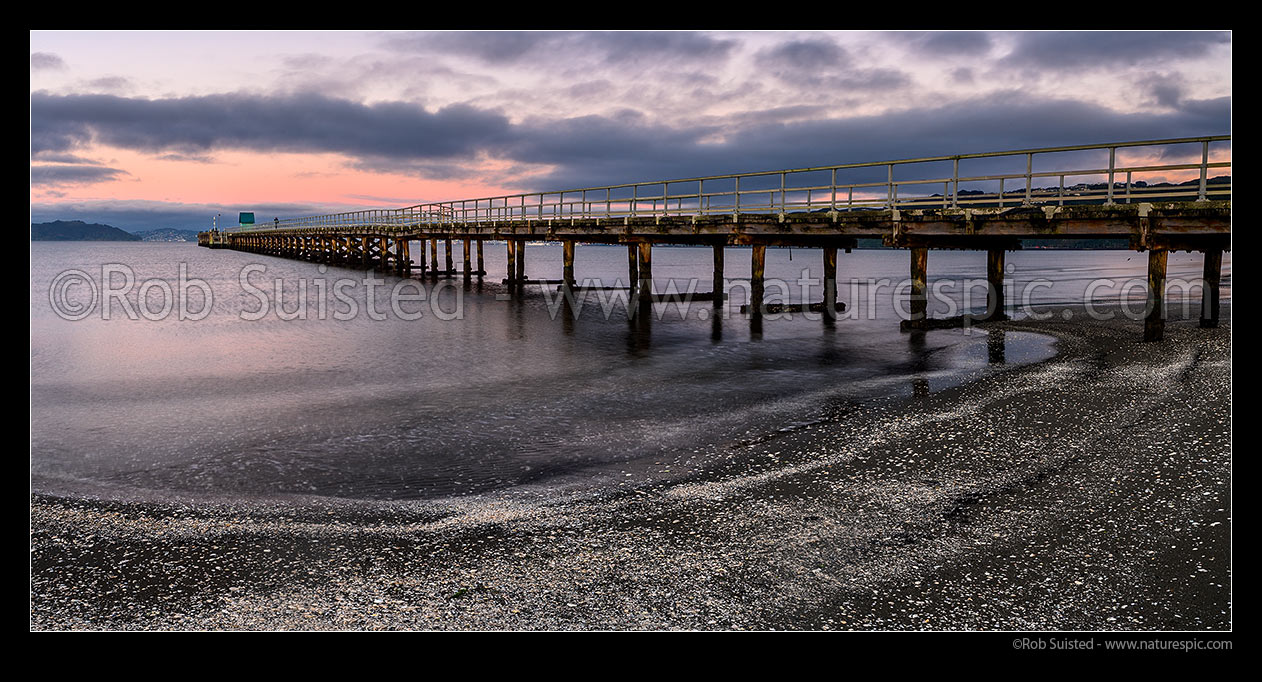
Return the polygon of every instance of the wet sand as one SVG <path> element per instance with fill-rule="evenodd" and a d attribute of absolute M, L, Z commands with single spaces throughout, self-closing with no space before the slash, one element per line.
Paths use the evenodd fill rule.
<path fill-rule="evenodd" d="M 33 494 L 31 505 L 31 628 L 36 629 L 535 629 L 1230 630 L 1231 326 L 1202 331 L 1193 320 L 1170 321 L 1165 343 L 1140 344 L 1141 323 L 1048 320 L 988 326 L 1057 336 L 1058 356 L 938 392 L 837 406 L 831 419 L 729 447 L 725 456 L 699 469 L 684 454 L 589 495 L 543 489 L 438 502 L 372 504 L 314 498 L 269 503 L 111 500 L 108 495 Z"/>

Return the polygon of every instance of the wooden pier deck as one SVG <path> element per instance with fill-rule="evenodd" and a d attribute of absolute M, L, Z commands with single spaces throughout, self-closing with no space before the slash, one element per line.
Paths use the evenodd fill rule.
<path fill-rule="evenodd" d="M 519 292 L 526 282 L 524 245 L 528 241 L 558 241 L 564 246 L 562 277 L 548 282 L 574 289 L 575 244 L 626 244 L 631 294 L 647 305 L 657 297 L 651 290 L 653 244 L 707 245 L 714 248 L 714 287 L 708 298 L 722 306 L 724 246 L 751 246 L 751 301 L 763 302 L 765 251 L 768 246 L 821 248 L 824 268 L 824 301 L 836 300 L 837 251 L 855 249 L 859 239 L 880 239 L 884 245 L 910 251 L 910 318 L 902 322 L 904 330 L 926 329 L 946 324 L 926 317 L 929 249 L 983 250 L 990 292 L 988 311 L 969 322 L 1003 319 L 1004 253 L 1022 248 L 1023 240 L 1116 239 L 1148 255 L 1149 315 L 1145 322 L 1144 340 L 1161 340 L 1164 326 L 1163 301 L 1167 254 L 1173 250 L 1205 253 L 1202 326 L 1217 325 L 1222 252 L 1231 248 L 1230 136 L 1218 136 L 1001 152 L 677 180 L 426 204 L 400 209 L 375 209 L 276 221 L 271 227 L 199 233 L 199 245 L 433 277 L 484 277 L 485 241 L 505 241 L 509 285 Z M 960 163 L 1005 157 L 1025 158 L 1025 173 L 960 175 Z M 1034 172 L 1035 160 L 1066 153 L 1108 154 L 1108 166 L 1062 166 Z M 895 180 L 895 169 L 953 164 L 952 176 Z M 1118 164 L 1119 152 L 1160 150 L 1174 161 Z M 838 172 L 869 172 L 886 170 L 885 182 L 838 183 Z M 1136 175 L 1161 176 L 1192 172 L 1197 180 L 1178 184 L 1137 182 Z M 1169 149 L 1199 149 L 1199 159 L 1179 160 Z M 1105 183 L 1066 185 L 1066 178 L 1099 176 Z M 1227 145 L 1227 158 L 1211 159 L 1211 145 Z M 838 309 L 819 303 L 804 304 L 835 316 Z M 462 269 L 456 269 L 454 243 L 460 241 Z M 766 304 L 751 306 L 752 316 L 770 312 Z M 997 185 L 993 192 L 960 188 Z M 1014 191 L 1004 188 L 1012 180 L 1025 186 Z M 821 176 L 832 176 L 827 183 L 809 184 Z M 414 257 L 410 250 L 417 241 L 423 246 Z M 1038 184 L 1058 177 L 1056 187 Z"/>

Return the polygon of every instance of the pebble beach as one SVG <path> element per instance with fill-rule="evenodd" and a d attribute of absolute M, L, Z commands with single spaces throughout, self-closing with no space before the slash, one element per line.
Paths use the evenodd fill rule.
<path fill-rule="evenodd" d="M 1165 342 L 1144 344 L 1133 321 L 1054 320 L 996 323 L 987 328 L 1053 335 L 1057 355 L 944 390 L 838 405 L 830 419 L 736 446 L 701 470 L 668 459 L 654 463 L 659 475 L 628 474 L 620 483 L 581 493 L 538 489 L 437 501 L 363 502 L 314 497 L 259 501 L 121 497 L 105 491 L 32 490 L 30 513 L 32 630 L 1034 630 L 1201 631 L 1231 629 L 1231 324 L 1199 330 L 1195 319 L 1168 321 Z"/>

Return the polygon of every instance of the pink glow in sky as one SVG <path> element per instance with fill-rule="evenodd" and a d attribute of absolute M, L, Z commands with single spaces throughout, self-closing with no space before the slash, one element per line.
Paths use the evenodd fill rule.
<path fill-rule="evenodd" d="M 408 174 L 356 169 L 347 156 L 335 154 L 292 153 L 258 153 L 240 150 L 216 152 L 213 161 L 174 159 L 129 150 L 106 147 L 92 147 L 83 151 L 86 156 L 101 159 L 107 166 L 126 170 L 126 175 L 112 182 L 86 184 L 72 195 L 80 200 L 153 200 L 182 203 L 219 203 L 252 205 L 267 202 L 398 207 L 437 197 L 460 196 L 483 196 L 506 193 L 502 187 L 472 179 L 419 179 Z M 56 200 L 65 196 L 58 187 L 32 186 L 32 201 Z M 480 164 L 489 168 L 493 165 L 484 161 Z"/>

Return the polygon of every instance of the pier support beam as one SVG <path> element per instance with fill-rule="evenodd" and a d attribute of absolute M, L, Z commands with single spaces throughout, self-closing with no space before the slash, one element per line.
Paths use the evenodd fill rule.
<path fill-rule="evenodd" d="M 471 241 L 468 237 L 463 240 L 463 276 L 466 281 L 470 279 L 472 275 L 471 270 Z"/>
<path fill-rule="evenodd" d="M 750 293 L 750 310 L 752 315 L 762 317 L 765 300 L 765 263 L 766 245 L 754 245 L 752 249 Z"/>
<path fill-rule="evenodd" d="M 1005 250 L 992 248 L 988 250 L 987 261 L 988 295 L 987 310 L 985 319 L 989 321 L 1000 321 L 1008 319 L 1005 306 L 1004 278 L 1005 272 Z"/>
<path fill-rule="evenodd" d="M 483 240 L 480 239 L 476 241 L 476 248 L 477 270 L 480 279 L 485 274 L 483 245 Z"/>
<path fill-rule="evenodd" d="M 1162 341 L 1164 333 L 1164 294 L 1168 256 L 1168 251 L 1164 249 L 1149 249 L 1147 315 L 1144 328 L 1144 342 L 1151 342 Z"/>
<path fill-rule="evenodd" d="M 1202 308 L 1200 322 L 1200 328 L 1214 328 L 1218 326 L 1219 316 L 1221 271 L 1222 261 L 1222 249 L 1207 250 L 1204 254 L 1203 287 L 1202 294 Z"/>
<path fill-rule="evenodd" d="M 835 320 L 837 316 L 836 304 L 837 288 L 836 272 L 837 266 L 837 247 L 824 247 L 823 252 L 823 299 L 825 320 Z"/>
<path fill-rule="evenodd" d="M 445 266 L 448 276 L 450 276 L 454 269 L 453 246 L 451 237 L 444 240 L 445 254 Z"/>
<path fill-rule="evenodd" d="M 923 329 L 927 327 L 927 257 L 928 249 L 924 247 L 915 247 L 910 249 L 910 264 L 911 290 L 909 296 L 909 318 L 904 325 L 908 328 L 915 329 Z"/>
<path fill-rule="evenodd" d="M 515 286 L 516 282 L 516 274 L 517 242 L 510 239 L 506 241 L 507 275 L 506 279 L 508 280 L 510 287 Z"/>
<path fill-rule="evenodd" d="M 627 245 L 628 253 L 628 276 L 629 300 L 634 299 L 638 289 L 639 280 L 638 257 L 638 244 L 632 243 Z"/>
<path fill-rule="evenodd" d="M 524 286 L 526 277 L 525 270 L 525 262 L 526 240 L 518 240 L 516 252 L 516 280 L 519 286 Z"/>
<path fill-rule="evenodd" d="M 565 240 L 563 243 L 563 286 L 570 289 L 575 288 L 574 267 L 575 242 L 571 240 Z"/>
<path fill-rule="evenodd" d="M 651 258 L 652 258 L 651 243 L 647 242 L 639 242 L 637 246 L 637 259 L 636 268 L 638 275 L 638 283 L 639 303 L 641 307 L 651 307 L 653 296 Z"/>
<path fill-rule="evenodd" d="M 437 278 L 438 262 L 439 264 L 438 253 L 438 242 L 437 238 L 430 238 L 430 249 L 431 273 Z"/>

